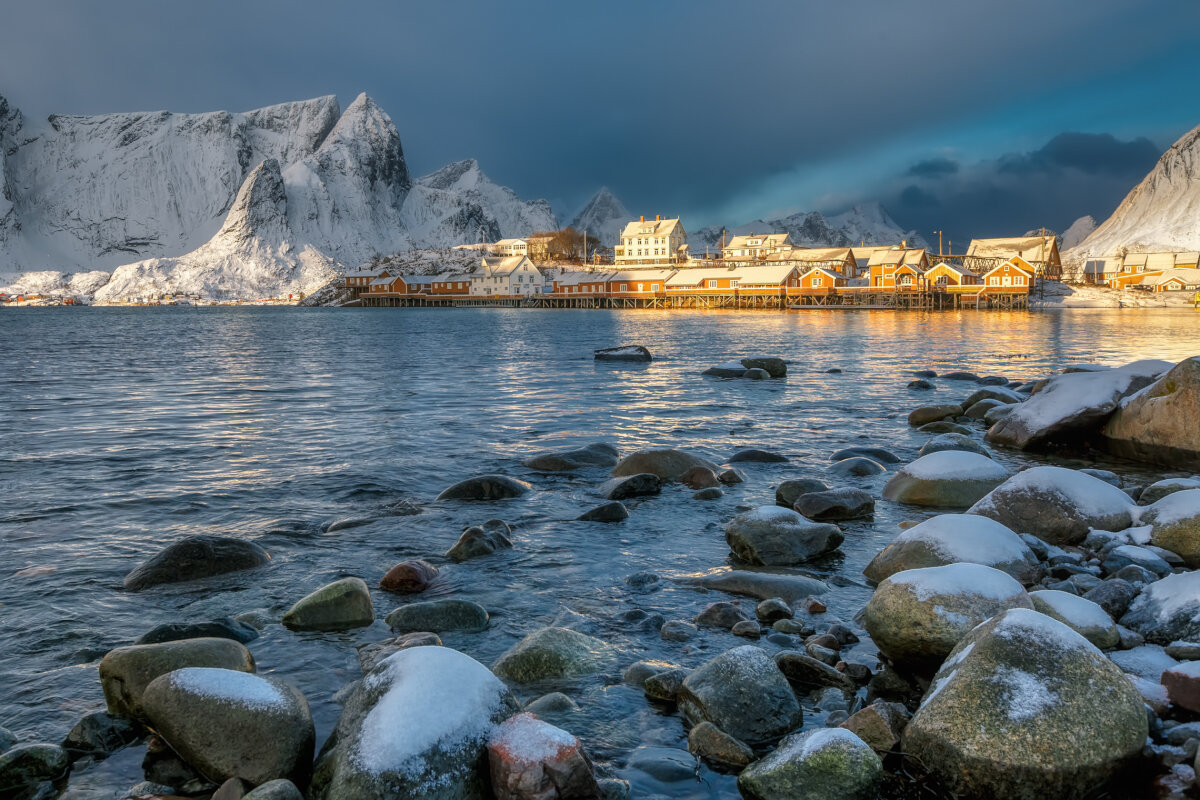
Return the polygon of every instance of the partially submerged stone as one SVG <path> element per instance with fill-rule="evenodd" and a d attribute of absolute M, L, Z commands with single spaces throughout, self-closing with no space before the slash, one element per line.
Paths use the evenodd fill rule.
<path fill-rule="evenodd" d="M 795 502 L 801 495 L 816 492 L 824 491 L 829 488 L 826 484 L 818 480 L 809 478 L 783 480 L 776 488 L 775 500 L 777 505 L 787 508 L 792 508 Z"/>
<path fill-rule="evenodd" d="M 599 800 L 600 792 L 592 765 L 578 739 L 569 733 L 545 722 L 528 713 L 519 713 L 500 724 L 487 743 L 488 758 L 492 789 L 497 800 L 548 800 L 552 798 L 589 798 Z"/>
<path fill-rule="evenodd" d="M 598 490 L 599 494 L 606 499 L 619 500 L 659 494 L 661 491 L 663 480 L 656 475 L 651 473 L 641 473 L 621 477 L 613 478 L 601 485 Z"/>
<path fill-rule="evenodd" d="M 255 543 L 240 539 L 207 535 L 195 535 L 183 539 L 170 545 L 129 573 L 124 580 L 126 590 L 137 591 L 163 584 L 190 581 L 263 566 L 269 563 L 270 556 L 265 549 Z"/>
<path fill-rule="evenodd" d="M 99 663 L 99 674 L 108 712 L 115 716 L 133 719 L 143 719 L 142 695 L 153 680 L 164 674 L 187 667 L 213 667 L 250 673 L 255 671 L 255 662 L 248 649 L 239 642 L 223 638 L 198 638 L 155 644 L 130 646 L 113 649 Z"/>
<path fill-rule="evenodd" d="M 746 744 L 724 732 L 710 722 L 705 721 L 693 726 L 688 735 L 688 748 L 690 752 L 720 770 L 737 772 L 753 760 L 755 754 Z"/>
<path fill-rule="evenodd" d="M 374 620 L 374 612 L 369 590 L 362 578 L 348 577 L 319 588 L 295 603 L 283 617 L 282 622 L 285 627 L 295 630 L 339 631 L 370 625 Z"/>
<path fill-rule="evenodd" d="M 641 345 L 628 345 L 615 347 L 598 349 L 594 350 L 594 360 L 604 361 L 647 363 L 652 361 L 652 354 L 647 348 Z"/>
<path fill-rule="evenodd" d="M 515 644 L 496 661 L 493 669 L 497 675 L 519 683 L 529 683 L 542 680 L 575 677 L 592 673 L 602 668 L 612 660 L 615 654 L 612 648 L 603 641 L 567 628 L 549 627 L 534 631 Z"/>
<path fill-rule="evenodd" d="M 749 800 L 875 800 L 883 777 L 883 765 L 878 755 L 851 731 L 840 728 L 826 728 L 793 734 L 784 739 L 775 750 L 762 759 L 753 763 L 741 772 L 738 779 L 739 793 Z"/>
<path fill-rule="evenodd" d="M 1118 455 L 1175 467 L 1200 468 L 1200 357 L 1192 357 L 1180 362 L 1150 386 L 1122 401 L 1104 427 L 1103 434 L 1108 447 Z"/>
<path fill-rule="evenodd" d="M 544 472 L 555 472 L 570 471 L 593 467 L 612 467 L 619 461 L 619 451 L 611 445 L 601 442 L 595 442 L 580 448 L 542 453 L 527 458 L 521 463 L 528 468 Z"/>
<path fill-rule="evenodd" d="M 612 471 L 614 477 L 623 477 L 647 473 L 653 474 L 663 481 L 676 481 L 689 470 L 695 467 L 705 467 L 715 472 L 719 468 L 710 461 L 683 451 L 667 448 L 637 451 L 623 458 Z"/>
<path fill-rule="evenodd" d="M 408 604 L 397 608 L 386 617 L 386 621 L 392 631 L 397 633 L 414 632 L 437 632 L 458 631 L 472 633 L 482 631 L 488 627 L 489 616 L 485 608 L 472 601 L 453 598 L 448 598 Z"/>
<path fill-rule="evenodd" d="M 874 499 L 866 492 L 851 488 L 842 488 L 804 494 L 797 498 L 793 505 L 794 510 L 809 519 L 816 521 L 837 521 L 871 516 L 875 509 Z"/>
<path fill-rule="evenodd" d="M 436 501 L 493 501 L 520 497 L 526 495 L 532 488 L 530 484 L 504 475 L 490 474 L 469 478 L 446 489 L 437 496 Z"/>
<path fill-rule="evenodd" d="M 458 539 L 444 555 L 448 558 L 459 563 L 474 558 L 489 555 L 499 550 L 512 548 L 512 542 L 510 538 L 511 530 L 502 520 L 492 519 L 479 526 L 471 526 L 464 530 Z"/>
<path fill-rule="evenodd" d="M 411 559 L 400 562 L 391 568 L 383 577 L 380 582 L 380 588 L 390 592 L 402 594 L 412 594 L 424 592 L 439 575 L 439 570 L 429 562 L 419 559 Z"/>
<path fill-rule="evenodd" d="M 801 719 L 801 709 L 786 679 L 767 653 L 756 645 L 745 645 L 725 652 L 692 671 L 679 690 L 678 702 L 681 713 L 693 726 L 708 721 L 721 730 L 751 746 L 759 745 L 773 741 L 798 725 Z"/>
<path fill-rule="evenodd" d="M 734 554 L 741 560 L 750 564 L 768 566 L 783 566 L 800 564 L 836 549 L 844 539 L 837 525 L 812 522 L 795 511 L 777 506 L 764 506 L 736 516 L 726 524 L 726 540 Z"/>
<path fill-rule="evenodd" d="M 683 576 L 677 579 L 681 583 L 694 586 L 764 599 L 778 597 L 788 602 L 796 602 L 811 595 L 824 594 L 830 589 L 823 581 L 803 575 L 742 569 L 731 570 L 720 568 L 707 573 Z"/>

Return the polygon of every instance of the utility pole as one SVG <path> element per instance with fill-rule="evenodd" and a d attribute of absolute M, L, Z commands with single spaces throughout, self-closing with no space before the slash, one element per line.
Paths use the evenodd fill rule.
<path fill-rule="evenodd" d="M 943 232 L 942 230 L 938 230 L 933 233 L 937 233 L 939 237 L 939 259 L 943 258 L 944 253 L 942 244 Z"/>

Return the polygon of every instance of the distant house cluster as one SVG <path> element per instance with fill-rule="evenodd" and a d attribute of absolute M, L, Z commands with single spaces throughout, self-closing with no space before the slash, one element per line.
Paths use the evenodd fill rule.
<path fill-rule="evenodd" d="M 1133 289 L 1157 293 L 1175 291 L 1200 291 L 1200 252 L 1167 252 L 1133 253 L 1087 259 L 1083 266 L 1083 279 L 1086 284 L 1104 285 L 1117 289 Z"/>

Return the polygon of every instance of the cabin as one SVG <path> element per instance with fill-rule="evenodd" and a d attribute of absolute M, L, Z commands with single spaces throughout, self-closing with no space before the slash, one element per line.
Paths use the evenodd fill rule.
<path fill-rule="evenodd" d="M 964 267 L 984 276 L 995 267 L 1003 264 L 1016 256 L 1035 267 L 1035 276 L 1058 280 L 1062 277 L 1062 269 L 1056 236 L 1048 232 L 1045 236 L 1038 235 L 1004 238 L 972 239 L 964 260 Z"/>
<path fill-rule="evenodd" d="M 677 272 L 673 270 L 662 270 L 641 269 L 621 271 L 611 273 L 608 283 L 608 292 L 610 296 L 620 297 L 657 296 L 665 291 L 666 282 Z"/>
<path fill-rule="evenodd" d="M 489 250 L 494 253 L 503 257 L 523 256 L 528 254 L 528 244 L 527 240 L 519 238 L 504 238 L 489 246 Z"/>
<path fill-rule="evenodd" d="M 843 288 L 848 286 L 850 280 L 846 274 L 831 267 L 823 266 L 817 266 L 811 268 L 802 274 L 798 276 L 796 289 L 801 293 L 811 293 L 832 292 L 838 288 Z"/>
<path fill-rule="evenodd" d="M 436 276 L 430 287 L 430 294 L 435 295 L 449 296 L 462 295 L 469 295 L 471 280 L 471 275 L 467 273 L 443 272 Z"/>
<path fill-rule="evenodd" d="M 545 283 L 544 276 L 527 256 L 515 256 L 511 257 L 486 257 L 481 260 L 481 268 L 471 275 L 470 295 L 480 297 L 508 297 L 521 296 L 528 297 L 541 292 Z"/>
<path fill-rule="evenodd" d="M 827 267 L 848 276 L 857 274 L 857 263 L 851 248 L 794 248 L 788 251 L 771 254 L 766 259 L 767 263 L 786 263 L 795 267 L 797 278 L 814 267 Z"/>
<path fill-rule="evenodd" d="M 1123 259 L 1118 256 L 1115 257 L 1106 257 L 1090 258 L 1084 261 L 1082 276 L 1084 283 L 1091 285 L 1105 285 L 1110 280 L 1118 275 L 1121 271 Z"/>
<path fill-rule="evenodd" d="M 894 290 L 900 287 L 896 281 L 901 277 L 907 277 L 905 288 L 913 289 L 920 282 L 916 279 L 930 267 L 926 249 L 886 248 L 875 251 L 870 258 L 867 271 L 868 287 L 872 290 Z M 907 267 L 902 276 L 897 273 L 901 267 Z"/>
<path fill-rule="evenodd" d="M 1016 291 L 1022 290 L 1028 291 L 1035 279 L 1036 274 L 1034 266 L 1019 257 L 1014 257 L 1003 263 L 994 267 L 982 276 L 985 290 L 1001 291 L 1006 289 Z"/>
<path fill-rule="evenodd" d="M 351 291 L 352 297 L 357 298 L 368 289 L 372 281 L 381 278 L 391 277 L 391 273 L 383 269 L 372 269 L 368 270 L 359 270 L 348 272 L 344 275 L 344 286 Z"/>
<path fill-rule="evenodd" d="M 739 276 L 737 290 L 739 296 L 784 296 L 788 289 L 798 286 L 798 267 L 794 264 L 785 261 L 766 264 L 742 267 L 737 270 Z"/>
<path fill-rule="evenodd" d="M 613 273 L 605 271 L 564 271 L 552 282 L 554 294 L 564 296 L 599 296 L 607 293 L 609 281 Z"/>
<path fill-rule="evenodd" d="M 727 267 L 719 268 L 693 268 L 680 270 L 665 282 L 665 292 L 670 295 L 707 294 L 732 294 L 739 286 L 741 278 L 740 273 L 735 269 Z"/>
<path fill-rule="evenodd" d="M 395 276 L 381 276 L 370 281 L 365 292 L 368 296 L 408 294 L 407 284 L 403 275 L 397 275 Z"/>
<path fill-rule="evenodd" d="M 762 260 L 773 254 L 784 253 L 792 248 L 790 233 L 776 233 L 737 235 L 731 237 L 728 242 L 722 249 L 722 259 L 727 262 L 752 262 Z"/>
<path fill-rule="evenodd" d="M 927 286 L 934 289 L 952 290 L 957 287 L 978 286 L 982 284 L 981 277 L 961 266 L 945 262 L 939 262 L 924 273 L 924 279 Z"/>
<path fill-rule="evenodd" d="M 434 275 L 411 275 L 404 277 L 407 288 L 408 294 L 418 294 L 427 295 L 432 294 L 432 286 L 438 277 Z"/>
<path fill-rule="evenodd" d="M 1176 291 L 1195 291 L 1200 290 L 1200 268 L 1181 268 L 1172 269 L 1161 274 L 1146 275 L 1137 287 L 1157 293 Z"/>
<path fill-rule="evenodd" d="M 854 277 L 865 276 L 869 273 L 869 266 L 872 259 L 878 253 L 899 249 L 906 250 L 906 243 L 901 243 L 898 249 L 896 245 L 874 246 L 855 246 L 851 248 L 851 256 L 855 262 Z M 851 273 L 842 270 L 846 275 Z"/>
<path fill-rule="evenodd" d="M 643 216 L 640 220 L 628 223 L 622 231 L 619 244 L 614 250 L 614 262 L 618 267 L 634 265 L 666 265 L 686 262 L 688 255 L 686 233 L 679 218 L 663 219 L 657 215 L 654 221 L 649 221 Z"/>

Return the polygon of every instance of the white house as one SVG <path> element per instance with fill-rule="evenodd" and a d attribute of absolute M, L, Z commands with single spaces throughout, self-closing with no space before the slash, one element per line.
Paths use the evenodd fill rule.
<path fill-rule="evenodd" d="M 528 255 L 528 244 L 527 240 L 518 238 L 505 238 L 497 241 L 491 248 L 492 252 L 504 257 L 521 256 Z"/>
<path fill-rule="evenodd" d="M 614 249 L 614 262 L 618 266 L 677 264 L 687 260 L 687 244 L 686 233 L 678 217 L 664 220 L 657 216 L 652 222 L 643 217 L 626 225 L 621 235 L 621 243 Z"/>
<path fill-rule="evenodd" d="M 521 296 L 528 297 L 541 292 L 546 280 L 543 275 L 526 256 L 513 256 L 511 257 L 486 257 L 482 259 L 480 269 L 471 274 L 470 296 Z"/>
<path fill-rule="evenodd" d="M 779 233 L 739 235 L 732 236 L 722 250 L 722 258 L 727 261 L 741 261 L 745 262 L 761 260 L 773 254 L 785 252 L 792 249 L 793 245 L 790 239 L 790 233 Z"/>

